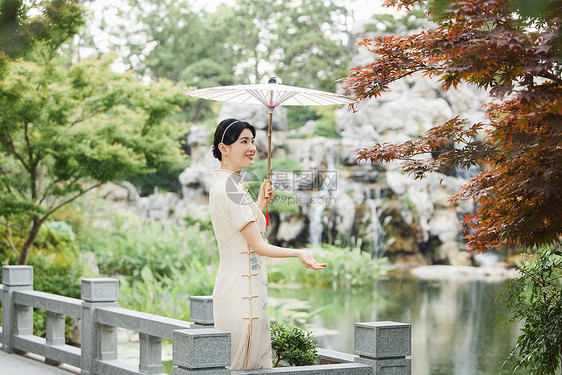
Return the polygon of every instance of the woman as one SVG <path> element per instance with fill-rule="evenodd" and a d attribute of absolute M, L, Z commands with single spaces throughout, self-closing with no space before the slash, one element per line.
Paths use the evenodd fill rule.
<path fill-rule="evenodd" d="M 272 187 L 268 188 L 269 198 L 265 198 L 266 181 L 261 186 L 258 199 L 255 203 L 242 185 L 240 173 L 243 167 L 253 165 L 256 148 L 254 144 L 255 130 L 253 126 L 246 122 L 228 118 L 219 124 L 214 134 L 213 155 L 221 161 L 221 168 L 215 170 L 209 198 L 211 219 L 220 255 L 220 262 L 213 294 L 215 328 L 231 333 L 231 370 L 268 368 L 272 367 L 271 341 L 267 297 L 267 274 L 263 257 L 267 256 L 276 258 L 297 257 L 305 267 L 316 270 L 322 269 L 328 265 L 319 263 L 306 251 L 283 248 L 267 244 L 263 238 L 265 230 L 265 219 L 262 212 L 274 191 Z"/>

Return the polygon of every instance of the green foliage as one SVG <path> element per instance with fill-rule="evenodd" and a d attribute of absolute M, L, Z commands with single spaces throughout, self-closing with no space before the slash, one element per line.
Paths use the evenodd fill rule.
<path fill-rule="evenodd" d="M 127 216 L 117 216 L 111 219 L 114 227 L 112 231 L 98 229 L 89 235 L 95 242 L 94 249 L 99 260 L 99 267 L 101 272 L 108 275 L 119 275 L 120 283 L 120 305 L 124 307 L 150 313 L 183 319 L 189 319 L 188 297 L 192 295 L 208 295 L 212 293 L 218 260 L 218 256 L 212 228 L 205 220 L 185 220 L 193 225 L 185 227 L 169 222 L 150 220 L 139 223 L 136 218 Z"/>
<path fill-rule="evenodd" d="M 369 23 L 365 25 L 365 32 L 374 32 L 378 33 L 385 32 L 393 34 L 396 32 L 396 25 L 398 21 L 393 14 L 376 14 L 372 16 L 374 23 Z"/>
<path fill-rule="evenodd" d="M 112 49 L 118 52 L 125 62 L 139 75 L 155 80 L 166 78 L 186 88 L 202 88 L 216 86 L 235 84 L 233 69 L 235 64 L 232 58 L 233 51 L 218 44 L 210 49 L 208 41 L 223 41 L 232 30 L 218 15 L 210 14 L 204 10 L 195 11 L 190 0 L 181 0 L 173 2 L 158 0 L 143 2 L 136 0 L 129 0 L 130 10 L 116 9 L 122 23 L 103 20 L 100 27 L 110 34 L 125 40 L 125 45 L 113 45 Z M 189 121 L 202 121 L 212 113 L 212 103 L 201 99 L 186 98 L 182 106 L 183 118 Z M 96 47 L 93 40 L 88 47 Z M 136 25 L 133 29 L 130 24 Z"/>
<path fill-rule="evenodd" d="M 291 329 L 283 324 L 271 323 L 271 330 L 272 348 L 276 354 L 276 361 L 273 366 L 276 368 L 280 361 L 284 361 L 292 366 L 304 366 L 315 365 L 318 359 L 317 346 L 314 342 L 311 333 L 295 327 Z"/>
<path fill-rule="evenodd" d="M 306 106 L 287 106 L 286 110 L 288 121 L 288 125 L 289 129 L 298 129 L 308 121 L 311 120 L 318 120 L 321 116 L 310 107 Z"/>
<path fill-rule="evenodd" d="M 336 128 L 336 123 L 326 118 L 322 118 L 316 121 L 313 133 L 314 136 L 317 136 L 329 138 L 341 138 L 341 136 L 337 133 Z"/>
<path fill-rule="evenodd" d="M 186 281 L 186 277 L 181 277 L 181 273 L 173 272 L 181 279 L 175 279 L 168 277 L 163 277 L 156 275 L 145 265 L 140 272 L 140 277 L 133 281 L 129 278 L 122 276 L 119 277 L 120 290 L 120 298 L 119 302 L 120 306 L 130 309 L 184 320 L 189 320 L 189 294 L 185 293 L 187 288 L 181 283 Z M 203 293 L 207 295 L 210 288 L 206 288 Z M 196 292 L 191 295 L 202 295 Z M 212 284 L 210 289 L 212 292 Z"/>
<path fill-rule="evenodd" d="M 194 229 L 206 232 L 213 233 L 212 223 L 210 217 L 211 216 L 208 216 L 204 218 L 196 218 L 188 216 L 184 218 L 184 221 L 187 227 L 194 227 Z"/>
<path fill-rule="evenodd" d="M 372 17 L 372 23 L 367 23 L 365 26 L 365 32 L 373 32 L 377 34 L 391 34 L 395 35 L 399 32 L 404 33 L 424 27 L 421 21 L 427 19 L 427 17 L 421 7 L 416 6 L 400 18 L 396 18 L 394 14 L 388 14 L 384 13 L 380 14 L 374 14 Z"/>
<path fill-rule="evenodd" d="M 82 7 L 74 1 L 65 1 L 59 0 L 26 2 L 19 0 L 2 0 L 0 4 L 0 78 L 3 74 L 3 69 L 8 60 L 23 56 L 39 44 L 47 45 L 51 51 L 54 51 L 72 35 L 74 35 L 84 23 Z M 37 12 L 28 12 L 33 7 Z"/>
<path fill-rule="evenodd" d="M 289 158 L 271 158 L 271 170 L 289 171 L 291 172 L 299 170 L 300 166 L 296 160 Z M 256 177 L 257 181 L 260 181 L 260 185 L 265 180 L 267 173 L 267 159 L 260 159 L 256 161 L 252 167 L 248 168 Z M 254 197 L 257 198 L 257 196 Z"/>
<path fill-rule="evenodd" d="M 274 196 L 268 206 L 269 212 L 286 212 L 295 214 L 301 211 L 296 202 L 295 195 L 288 191 L 283 191 L 277 188 Z M 249 191 L 254 200 L 257 200 L 259 193 L 259 189 L 266 177 L 267 173 L 267 159 L 260 159 L 255 162 L 253 166 L 248 169 L 256 176 L 256 180 L 250 182 L 245 185 Z M 272 158 L 271 163 L 271 171 L 287 171 L 291 172 L 298 171 L 300 167 L 296 160 L 288 158 Z"/>
<path fill-rule="evenodd" d="M 324 263 L 328 263 L 328 267 L 319 272 L 311 272 L 304 267 L 295 267 L 291 261 L 279 262 L 268 268 L 269 278 L 270 283 L 291 284 L 298 283 L 310 286 L 318 286 L 331 288 L 335 290 L 340 288 L 347 289 L 351 288 L 372 286 L 375 281 L 383 278 L 392 267 L 388 263 L 386 258 L 382 258 L 372 259 L 369 253 L 363 252 L 356 248 L 354 249 L 341 248 L 333 246 L 323 245 L 327 247 L 321 251 L 314 253 L 315 258 Z"/>
<path fill-rule="evenodd" d="M 167 81 L 154 82 L 147 86 L 140 82 L 132 73 L 118 74 L 109 69 L 114 59 L 107 55 L 100 59 L 92 58 L 67 66 L 62 56 L 44 45 L 35 47 L 24 60 L 12 60 L 7 65 L 0 92 L 0 159 L 2 163 L 0 170 L 0 215 L 11 221 L 13 215 L 27 213 L 32 222 L 27 239 L 20 250 L 19 264 L 26 264 L 29 249 L 40 227 L 53 212 L 103 182 L 122 179 L 131 174 L 147 172 L 181 160 L 177 141 L 182 125 L 167 120 L 168 116 L 176 111 L 185 100 L 184 95 Z"/>
<path fill-rule="evenodd" d="M 36 251 L 30 255 L 28 265 L 33 266 L 34 278 L 33 290 L 79 299 L 81 295 L 81 287 L 80 280 L 83 275 L 82 266 L 77 238 L 72 227 L 65 221 L 48 221 L 40 229 L 36 242 Z M 22 221 L 22 216 L 14 217 L 10 225 L 0 225 L 0 263 L 5 264 L 15 264 L 18 256 L 9 243 L 9 236 L 16 246 L 24 242 L 26 233 L 24 225 L 16 225 Z M 45 310 L 35 309 L 33 316 L 33 329 L 34 335 L 45 336 Z M 71 319 L 67 317 L 65 325 L 65 337 L 71 338 Z"/>
<path fill-rule="evenodd" d="M 101 273 L 109 275 L 117 274 L 135 279 L 140 277 L 141 270 L 146 266 L 157 275 L 169 277 L 174 276 L 174 271 L 185 267 L 194 257 L 203 263 L 213 254 L 216 247 L 212 233 L 207 230 L 201 230 L 196 226 L 184 228 L 170 222 L 154 220 L 147 220 L 141 223 L 135 217 L 126 215 L 117 215 L 113 219 L 114 231 L 108 232 L 101 229 L 91 235 L 99 238 L 95 248 L 98 259 L 104 261 L 99 265 Z"/>
<path fill-rule="evenodd" d="M 274 196 L 268 204 L 268 210 L 270 213 L 275 212 L 284 212 L 288 213 L 297 214 L 300 212 L 300 209 L 294 194 L 288 191 L 284 191 L 279 189 L 276 189 Z M 261 182 L 256 181 L 252 181 L 244 185 L 254 199 L 257 200 L 258 195 Z"/>
<path fill-rule="evenodd" d="M 131 10 L 120 14 L 128 22 L 123 22 L 123 26 L 107 31 L 129 41 L 122 48 L 122 56 L 138 73 L 152 78 L 165 77 L 193 88 L 200 88 L 238 83 L 260 82 L 263 76 L 275 74 L 283 78 L 285 84 L 305 83 L 308 87 L 335 91 L 335 81 L 346 74 L 345 67 L 349 60 L 346 43 L 348 31 L 345 22 L 340 22 L 348 15 L 346 9 L 334 2 L 325 2 L 318 0 L 302 0 L 294 2 L 238 0 L 234 6 L 220 4 L 216 11 L 194 10 L 193 1 L 183 0 L 173 2 L 158 0 L 147 3 L 136 0 L 130 0 Z M 202 119 L 209 111 L 210 103 L 200 100 L 192 100 L 184 108 L 187 117 L 193 121 Z M 273 66 L 276 71 L 266 71 L 263 66 Z M 134 30 L 126 25 L 132 20 L 136 26 Z M 214 41 L 215 47 L 209 48 L 208 41 Z"/>
<path fill-rule="evenodd" d="M 185 162 L 164 166 L 156 171 L 148 174 L 144 174 L 128 177 L 127 180 L 137 187 L 141 196 L 147 196 L 154 193 L 155 188 L 158 188 L 158 192 L 170 192 L 181 193 L 181 185 L 179 181 L 179 176 L 190 164 L 189 160 Z"/>
<path fill-rule="evenodd" d="M 43 292 L 67 296 L 73 298 L 80 298 L 81 294 L 81 288 L 80 279 L 82 276 L 82 267 L 78 245 L 72 227 L 65 222 L 57 221 L 51 221 L 42 226 L 37 237 L 36 244 L 36 251 L 30 256 L 28 264 L 34 267 L 34 289 Z"/>
<path fill-rule="evenodd" d="M 525 263 L 517 266 L 522 278 L 512 280 L 503 290 L 502 294 L 498 298 L 508 307 L 509 315 L 504 317 L 505 325 L 520 321 L 524 322 L 523 333 L 517 340 L 516 344 L 511 353 L 511 359 L 516 362 L 510 370 L 514 373 L 521 369 L 525 369 L 529 374 L 538 375 L 554 374 L 560 367 L 562 356 L 562 248 L 558 246 L 554 248 L 542 248 L 537 250 L 536 254 L 529 254 Z"/>
<path fill-rule="evenodd" d="M 80 279 L 82 275 L 82 268 L 78 243 L 72 227 L 67 223 L 62 221 L 49 221 L 42 226 L 38 234 L 36 242 L 36 251 L 30 256 L 28 264 L 34 267 L 34 290 L 61 295 L 74 298 L 80 298 L 81 293 Z M 25 241 L 26 232 L 24 225 L 16 225 L 18 221 L 22 221 L 22 216 L 15 218 L 9 227 L 5 225 L 0 225 L 0 263 L 5 264 L 15 264 L 18 256 L 9 243 L 10 239 L 17 246 Z"/>
<path fill-rule="evenodd" d="M 269 212 L 277 212 L 279 213 L 284 212 L 294 214 L 300 214 L 300 207 L 297 201 L 297 197 L 289 191 L 284 191 L 277 189 L 275 193 L 268 206 Z"/>

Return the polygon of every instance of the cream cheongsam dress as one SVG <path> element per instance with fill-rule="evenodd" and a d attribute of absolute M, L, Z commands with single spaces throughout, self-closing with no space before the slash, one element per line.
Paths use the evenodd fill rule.
<path fill-rule="evenodd" d="M 214 320 L 216 329 L 231 332 L 231 370 L 272 368 L 272 355 L 269 317 L 267 299 L 267 275 L 264 258 L 253 251 L 240 232 L 247 223 L 255 221 L 263 237 L 265 229 L 265 219 L 263 214 L 241 183 L 241 175 L 224 169 L 216 169 L 214 173 L 209 199 L 211 219 L 220 255 L 220 261 L 213 293 Z"/>

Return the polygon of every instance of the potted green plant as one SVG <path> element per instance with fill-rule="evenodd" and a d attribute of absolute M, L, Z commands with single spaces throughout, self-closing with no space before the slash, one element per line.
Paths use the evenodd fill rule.
<path fill-rule="evenodd" d="M 317 345 L 313 340 L 310 332 L 300 329 L 296 327 L 290 328 L 284 325 L 273 322 L 271 326 L 272 348 L 275 353 L 274 363 L 273 367 L 277 367 L 281 361 L 286 363 L 291 366 L 304 366 L 317 364 L 318 356 L 317 349 Z"/>

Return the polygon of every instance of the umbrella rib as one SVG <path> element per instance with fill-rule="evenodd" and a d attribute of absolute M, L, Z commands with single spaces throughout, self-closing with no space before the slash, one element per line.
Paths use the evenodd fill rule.
<path fill-rule="evenodd" d="M 277 105 L 281 105 L 282 104 L 286 101 L 292 98 L 299 93 L 297 92 L 290 92 L 286 91 L 279 94 L 277 98 Z"/>
<path fill-rule="evenodd" d="M 235 92 L 231 92 L 229 91 L 227 92 L 217 93 L 213 95 L 214 94 L 211 94 L 206 98 L 212 100 L 228 101 L 241 95 L 241 94 Z"/>
<path fill-rule="evenodd" d="M 268 105 L 268 102 L 266 97 L 264 93 L 263 95 L 263 91 L 253 90 L 246 90 L 247 94 L 248 93 L 259 101 L 265 105 Z"/>
<path fill-rule="evenodd" d="M 345 97 L 341 96 L 336 96 L 336 94 L 330 95 L 322 95 L 314 93 L 309 95 L 313 96 L 308 98 L 313 101 L 315 97 L 316 98 L 324 100 L 333 104 L 346 104 L 341 102 L 344 99 L 349 102 L 353 102 L 354 101 L 350 98 Z"/>
<path fill-rule="evenodd" d="M 308 98 L 307 99 L 314 102 L 318 105 L 321 105 L 322 103 L 322 101 L 317 99 L 314 94 L 309 94 Z M 321 98 L 324 99 L 326 98 Z"/>

